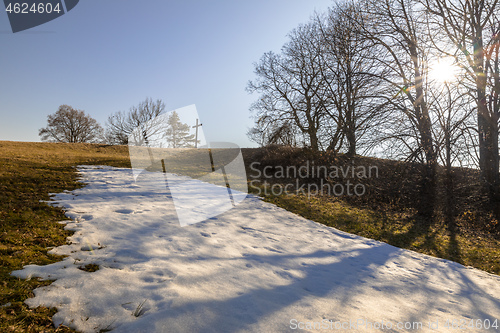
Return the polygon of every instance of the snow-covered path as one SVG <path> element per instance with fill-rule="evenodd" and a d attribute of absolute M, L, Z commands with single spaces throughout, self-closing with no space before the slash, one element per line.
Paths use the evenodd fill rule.
<path fill-rule="evenodd" d="M 31 265 L 12 273 L 22 278 L 37 277 L 57 280 L 49 286 L 35 290 L 35 297 L 26 301 L 32 308 L 40 305 L 59 308 L 53 320 L 88 333 L 110 328 L 117 332 L 277 332 L 302 331 L 405 332 L 412 325 L 416 331 L 442 332 L 465 331 L 451 327 L 452 323 L 465 326 L 480 323 L 500 326 L 500 277 L 444 260 L 434 258 L 349 234 L 312 222 L 251 196 L 235 208 L 219 216 L 197 224 L 181 227 L 176 218 L 174 207 L 162 180 L 163 175 L 151 174 L 149 184 L 135 185 L 130 169 L 81 167 L 82 178 L 88 185 L 84 188 L 56 195 L 53 203 L 66 208 L 66 215 L 76 221 L 69 221 L 66 227 L 77 232 L 70 239 L 72 244 L 52 249 L 51 253 L 69 255 L 65 260 L 46 266 Z M 89 272 L 77 268 L 91 263 L 99 265 L 99 271 Z"/>

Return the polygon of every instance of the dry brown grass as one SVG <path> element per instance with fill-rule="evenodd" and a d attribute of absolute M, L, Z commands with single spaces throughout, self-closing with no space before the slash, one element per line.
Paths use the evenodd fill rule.
<path fill-rule="evenodd" d="M 39 200 L 49 200 L 49 193 L 56 193 L 77 188 L 82 185 L 76 181 L 75 165 L 84 164 L 103 164 L 121 167 L 130 167 L 127 147 L 86 144 L 34 143 L 0 141 L 0 281 L 0 332 L 70 332 L 70 328 L 64 327 L 54 328 L 51 319 L 56 309 L 39 308 L 31 309 L 24 304 L 25 299 L 33 296 L 33 289 L 50 283 L 49 281 L 23 280 L 12 277 L 9 273 L 29 264 L 48 264 L 59 260 L 62 258 L 47 254 L 47 248 L 66 244 L 66 238 L 69 234 L 57 221 L 66 219 L 61 210 L 49 206 Z"/>
<path fill-rule="evenodd" d="M 317 166 L 342 166 L 353 165 L 378 166 L 380 177 L 360 180 L 367 188 L 367 193 L 360 197 L 311 196 L 297 195 L 267 196 L 266 200 L 304 217 L 345 231 L 385 242 L 395 246 L 408 249 L 454 261 L 500 275 L 500 236 L 498 220 L 489 209 L 479 183 L 477 170 L 454 168 L 454 213 L 451 217 L 445 214 L 447 202 L 443 188 L 443 169 L 439 170 L 438 194 L 436 202 L 428 202 L 434 206 L 435 216 L 431 218 L 421 216 L 417 213 L 420 197 L 421 165 L 380 159 L 357 156 L 352 160 L 340 155 L 296 148 L 275 146 L 273 147 L 243 150 L 249 177 L 253 177 L 250 163 L 258 161 L 261 169 L 268 166 L 294 166 L 298 168 L 309 162 Z M 295 183 L 293 179 L 265 179 L 271 184 Z M 302 183 L 310 184 L 319 183 L 319 178 L 300 179 Z M 334 181 L 345 184 L 346 179 L 340 178 Z M 267 172 L 273 174 L 273 168 Z"/>
<path fill-rule="evenodd" d="M 47 254 L 47 248 L 65 244 L 68 234 L 57 221 L 66 219 L 61 210 L 39 201 L 49 199 L 49 193 L 56 193 L 80 187 L 75 170 L 77 164 L 102 164 L 120 167 L 130 167 L 127 147 L 86 144 L 29 143 L 0 141 L 0 332 L 72 332 L 68 327 L 54 328 L 51 318 L 57 310 L 44 308 L 29 309 L 23 302 L 33 295 L 33 289 L 50 283 L 51 281 L 23 280 L 12 277 L 9 273 L 29 264 L 47 264 L 57 261 L 62 258 Z M 381 178 L 370 180 L 371 194 L 359 200 L 343 200 L 332 197 L 315 197 L 311 199 L 299 196 L 266 197 L 267 200 L 305 217 L 345 231 L 380 240 L 401 247 L 456 261 L 500 275 L 500 243 L 495 235 L 484 229 L 485 225 L 477 223 L 478 216 L 489 216 L 478 208 L 470 198 L 469 184 L 473 178 L 466 170 L 459 179 L 457 203 L 464 211 L 456 214 L 457 229 L 451 234 L 443 218 L 438 214 L 432 224 L 422 223 L 412 207 L 418 175 L 414 166 L 392 161 L 359 158 L 358 162 L 379 165 Z M 320 163 L 342 163 L 342 159 L 332 160 L 332 156 L 324 153 L 317 157 L 309 151 L 290 149 L 282 150 L 247 149 L 243 151 L 247 166 L 254 161 L 260 161 L 262 166 L 299 164 L 312 157 Z M 82 267 L 91 273 L 99 267 Z"/>

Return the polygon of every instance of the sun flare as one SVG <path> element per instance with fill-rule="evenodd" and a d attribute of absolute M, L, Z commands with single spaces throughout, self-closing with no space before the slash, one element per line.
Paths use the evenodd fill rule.
<path fill-rule="evenodd" d="M 453 81 L 457 78 L 458 70 L 457 66 L 454 63 L 454 58 L 441 58 L 433 63 L 430 67 L 430 76 L 431 80 L 440 83 L 449 83 Z"/>

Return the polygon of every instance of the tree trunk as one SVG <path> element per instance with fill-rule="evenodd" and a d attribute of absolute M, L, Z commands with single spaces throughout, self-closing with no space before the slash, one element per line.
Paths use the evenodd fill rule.
<path fill-rule="evenodd" d="M 481 176 L 484 183 L 491 202 L 496 203 L 499 199 L 499 160 L 498 137 L 498 128 L 497 121 L 493 117 L 485 116 L 478 111 L 478 121 L 480 157 L 480 162 Z"/>
<path fill-rule="evenodd" d="M 353 130 L 349 129 L 347 135 L 348 145 L 348 150 L 347 155 L 351 157 L 355 156 L 356 154 L 356 140 L 355 133 Z"/>
<path fill-rule="evenodd" d="M 424 153 L 426 161 L 422 182 L 422 189 L 419 206 L 419 213 L 422 215 L 430 220 L 434 214 L 434 206 L 436 198 L 436 178 L 437 156 L 434 147 L 432 133 L 432 126 L 427 105 L 425 100 L 425 96 L 420 65 L 418 59 L 418 53 L 416 45 L 410 45 L 410 53 L 414 63 L 416 96 L 414 104 L 415 114 L 417 121 L 418 130 L 421 142 L 421 147 Z"/>
<path fill-rule="evenodd" d="M 310 143 L 311 149 L 314 151 L 318 151 L 319 149 L 319 141 L 318 139 L 316 130 L 311 130 L 310 128 L 308 135 L 309 133 Z"/>
<path fill-rule="evenodd" d="M 347 155 L 351 157 L 356 155 L 356 122 L 354 114 L 354 107 L 352 104 L 352 100 L 349 99 L 349 103 L 347 107 L 346 114 L 346 122 L 345 126 L 346 136 L 348 143 L 348 150 Z"/>
<path fill-rule="evenodd" d="M 476 34 L 474 44 L 474 70 L 476 78 L 476 90 L 478 102 L 477 107 L 479 142 L 479 148 L 480 158 L 479 162 L 481 173 L 481 177 L 489 197 L 491 203 L 495 204 L 498 200 L 499 172 L 498 128 L 498 120 L 496 115 L 491 115 L 487 107 L 486 88 L 487 83 L 484 66 L 484 56 L 482 32 L 478 27 Z"/>

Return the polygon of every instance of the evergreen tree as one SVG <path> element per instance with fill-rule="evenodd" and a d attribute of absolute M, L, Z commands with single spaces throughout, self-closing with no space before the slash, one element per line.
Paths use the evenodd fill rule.
<path fill-rule="evenodd" d="M 181 122 L 179 117 L 176 111 L 173 111 L 169 117 L 167 123 L 167 129 L 165 135 L 169 148 L 191 148 L 195 146 L 195 135 L 190 133 L 190 126 L 187 124 Z"/>

